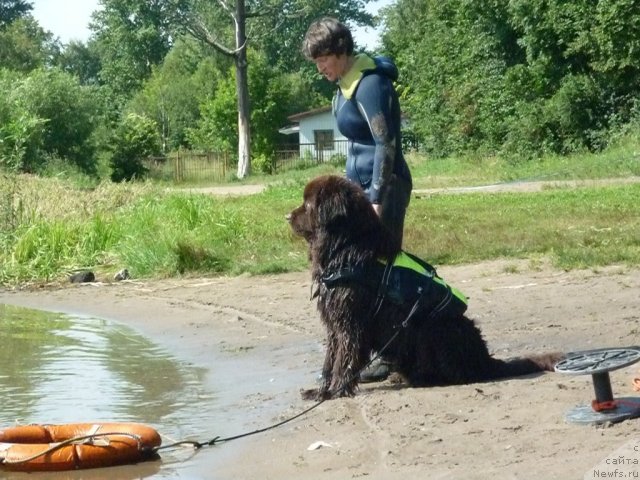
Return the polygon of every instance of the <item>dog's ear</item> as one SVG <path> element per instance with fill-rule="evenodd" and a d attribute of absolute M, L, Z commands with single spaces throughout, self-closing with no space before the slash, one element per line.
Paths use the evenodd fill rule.
<path fill-rule="evenodd" d="M 352 232 L 359 234 L 377 224 L 378 218 L 365 194 L 360 187 L 341 177 L 335 176 L 327 176 L 316 179 L 315 204 L 318 225 L 327 230 L 340 229 L 343 233 Z"/>
<path fill-rule="evenodd" d="M 343 222 L 347 219 L 349 212 L 348 190 L 345 188 L 341 178 L 337 177 L 323 177 L 325 181 L 320 182 L 320 186 L 316 193 L 315 200 L 315 204 L 318 224 L 323 227 L 327 227 L 334 224 Z"/>

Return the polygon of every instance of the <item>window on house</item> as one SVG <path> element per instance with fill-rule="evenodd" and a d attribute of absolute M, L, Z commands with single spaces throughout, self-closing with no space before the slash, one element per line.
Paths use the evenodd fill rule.
<path fill-rule="evenodd" d="M 334 134 L 333 130 L 314 130 L 314 141 L 316 150 L 332 150 L 334 142 Z"/>

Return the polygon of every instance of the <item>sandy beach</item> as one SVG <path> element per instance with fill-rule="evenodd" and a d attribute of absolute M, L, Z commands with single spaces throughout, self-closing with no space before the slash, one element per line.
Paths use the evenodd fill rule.
<path fill-rule="evenodd" d="M 295 421 L 263 433 L 234 441 L 233 453 L 216 463 L 215 472 L 207 472 L 206 451 L 197 469 L 179 478 L 228 479 L 335 479 L 364 478 L 375 479 L 450 478 L 481 479 L 600 478 L 600 471 L 640 471 L 640 436 L 636 420 L 601 426 L 569 424 L 564 415 L 576 405 L 587 404 L 595 397 L 590 376 L 548 374 L 472 385 L 416 389 L 388 382 L 363 385 L 356 397 L 328 401 Z M 129 324 L 177 355 L 205 368 L 211 365 L 213 353 L 239 359 L 234 375 L 242 382 L 242 352 L 257 352 L 286 376 L 289 368 L 303 365 L 309 376 L 298 385 L 291 384 L 276 393 L 255 392 L 238 399 L 238 409 L 252 409 L 250 424 L 257 429 L 295 414 L 312 404 L 301 400 L 298 389 L 312 386 L 323 357 L 322 342 L 324 333 L 311 298 L 308 272 L 258 277 L 188 278 L 150 281 L 135 279 L 117 283 L 104 279 L 91 285 L 54 285 L 0 292 L 0 303 L 107 318 Z M 478 264 L 439 268 L 439 274 L 470 297 L 469 315 L 477 321 L 495 357 L 508 357 L 551 350 L 572 351 L 640 344 L 640 270 L 619 266 L 596 270 L 559 271 L 539 262 L 497 261 Z M 610 373 L 615 397 L 635 396 L 630 380 L 640 372 L 640 363 Z M 605 461 L 624 446 L 637 459 L 622 466 Z M 276 403 L 278 413 L 263 417 L 261 407 Z M 298 344 L 305 348 L 282 350 L 281 346 Z"/>

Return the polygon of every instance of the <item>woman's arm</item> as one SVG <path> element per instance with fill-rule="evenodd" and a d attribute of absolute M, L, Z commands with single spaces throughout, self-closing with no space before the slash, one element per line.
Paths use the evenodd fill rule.
<path fill-rule="evenodd" d="M 355 96 L 358 108 L 368 124 L 375 146 L 371 187 L 370 192 L 370 199 L 374 206 L 380 203 L 381 199 L 380 193 L 388 182 L 393 172 L 396 153 L 396 133 L 401 118 L 394 118 L 393 111 L 393 102 L 396 101 L 392 83 L 386 76 L 374 73 L 362 77 Z"/>

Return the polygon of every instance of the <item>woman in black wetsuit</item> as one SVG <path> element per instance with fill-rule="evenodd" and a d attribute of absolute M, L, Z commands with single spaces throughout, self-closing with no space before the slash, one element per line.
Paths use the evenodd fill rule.
<path fill-rule="evenodd" d="M 411 174 L 402 152 L 401 137 L 401 118 L 398 96 L 393 85 L 398 76 L 397 68 L 390 59 L 383 57 L 371 57 L 365 54 L 354 55 L 354 46 L 352 36 L 348 28 L 336 19 L 325 16 L 311 24 L 303 40 L 303 55 L 316 64 L 319 72 L 332 82 L 337 82 L 339 87 L 333 100 L 333 109 L 339 131 L 348 139 L 346 174 L 347 178 L 360 185 L 365 191 L 382 222 L 402 246 L 405 213 L 409 203 L 412 186 Z"/>
<path fill-rule="evenodd" d="M 393 85 L 398 76 L 397 68 L 390 59 L 383 57 L 371 57 L 365 54 L 354 55 L 354 44 L 350 30 L 335 18 L 324 17 L 311 24 L 305 36 L 302 49 L 305 57 L 315 63 L 320 73 L 339 87 L 333 100 L 333 110 L 339 131 L 348 139 L 346 174 L 348 179 L 360 185 L 367 194 L 382 223 L 396 240 L 400 249 L 402 244 L 405 214 L 409 203 L 412 186 L 411 174 L 402 152 L 401 137 L 401 116 L 398 96 Z M 360 373 L 360 382 L 381 381 L 390 374 L 391 365 L 382 359 Z"/>

